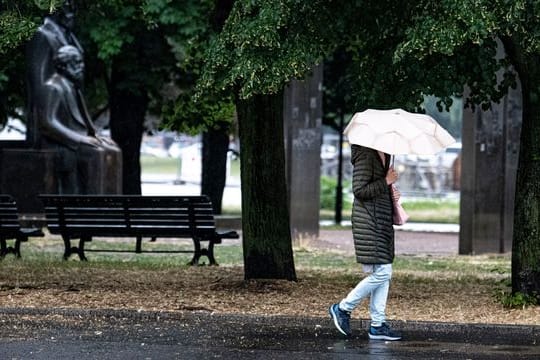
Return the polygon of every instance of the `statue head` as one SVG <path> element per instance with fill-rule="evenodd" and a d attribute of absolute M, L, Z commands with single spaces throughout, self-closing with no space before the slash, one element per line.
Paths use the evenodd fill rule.
<path fill-rule="evenodd" d="M 84 64 L 83 60 L 82 55 L 79 50 L 75 47 L 70 45 L 66 45 L 59 48 L 56 53 L 53 59 L 55 67 L 59 73 L 67 78 L 77 85 L 81 85 L 84 78 Z"/>
<path fill-rule="evenodd" d="M 61 26 L 70 31 L 73 30 L 75 23 L 75 11 L 76 9 L 74 0 L 65 0 L 62 5 L 61 9 L 54 15 L 56 22 Z"/>

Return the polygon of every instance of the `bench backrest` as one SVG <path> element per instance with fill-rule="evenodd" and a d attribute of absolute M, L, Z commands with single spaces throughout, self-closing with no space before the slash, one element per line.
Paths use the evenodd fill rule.
<path fill-rule="evenodd" d="M 13 236 L 17 234 L 20 227 L 19 219 L 18 214 L 18 209 L 15 200 L 11 196 L 7 195 L 0 194 L 0 235 L 5 236 Z"/>
<path fill-rule="evenodd" d="M 210 236 L 215 233 L 215 223 L 212 206 L 208 196 L 148 196 L 126 195 L 39 195 L 43 202 L 49 231 L 54 234 L 66 234 L 77 236 L 88 233 L 105 236 L 137 235 L 142 236 L 196 236 L 201 237 Z"/>

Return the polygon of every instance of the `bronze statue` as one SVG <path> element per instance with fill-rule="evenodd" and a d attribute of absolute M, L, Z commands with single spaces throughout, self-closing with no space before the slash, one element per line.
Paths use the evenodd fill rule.
<path fill-rule="evenodd" d="M 66 45 L 71 45 L 77 47 L 82 55 L 83 50 L 77 38 L 73 33 L 74 23 L 74 16 L 75 6 L 73 0 L 66 0 L 58 11 L 45 18 L 43 23 L 36 32 L 27 47 L 27 77 L 26 81 L 27 87 L 27 108 L 28 124 L 27 124 L 29 140 L 35 145 L 39 142 L 39 134 L 36 116 L 44 83 L 52 76 L 55 71 L 53 63 L 53 58 L 60 47 Z"/>
<path fill-rule="evenodd" d="M 93 176 L 90 161 L 94 158 L 98 157 L 98 153 L 104 152 L 113 156 L 121 151 L 112 140 L 108 138 L 97 136 L 96 131 L 86 108 L 85 101 L 80 88 L 84 75 L 84 66 L 82 55 L 77 47 L 65 45 L 59 48 L 52 60 L 56 71 L 44 84 L 38 105 L 39 109 L 36 118 L 38 122 L 38 131 L 42 134 L 40 144 L 42 148 L 57 149 L 57 171 L 59 183 L 59 193 L 87 193 L 91 192 L 87 184 L 88 179 Z"/>
<path fill-rule="evenodd" d="M 66 0 L 56 13 L 47 16 L 28 44 L 26 65 L 27 73 L 27 117 L 26 146 L 0 147 L 0 192 L 10 194 L 16 199 L 22 213 L 37 214 L 44 211 L 38 194 L 122 194 L 122 155 L 120 150 L 110 138 L 101 137 L 88 114 L 81 86 L 84 73 L 83 52 L 81 45 L 73 33 L 74 19 L 74 0 Z"/>
<path fill-rule="evenodd" d="M 43 24 L 38 28 L 31 41 L 28 48 L 28 58 L 29 80 L 30 85 L 41 84 L 53 74 L 54 70 L 52 60 L 56 52 L 61 46 L 70 45 L 77 47 L 79 51 L 83 54 L 83 50 L 78 40 L 73 32 L 74 24 L 74 13 L 75 9 L 73 1 L 66 0 L 60 10 L 45 18 Z"/>
<path fill-rule="evenodd" d="M 108 177 L 119 178 L 118 171 L 110 168 L 121 164 L 121 152 L 117 145 L 109 138 L 97 136 L 97 130 L 88 112 L 82 90 L 84 74 L 83 49 L 73 32 L 75 5 L 73 0 L 66 0 L 58 11 L 44 19 L 44 23 L 39 27 L 28 45 L 27 54 L 28 119 L 27 123 L 28 135 L 35 148 L 55 151 L 55 171 L 59 193 L 99 193 L 106 190 Z"/>

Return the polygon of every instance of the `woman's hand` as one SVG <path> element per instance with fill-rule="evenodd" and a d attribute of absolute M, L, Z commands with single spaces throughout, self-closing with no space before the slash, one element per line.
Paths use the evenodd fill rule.
<path fill-rule="evenodd" d="M 386 180 L 387 186 L 396 182 L 398 178 L 398 174 L 394 169 L 393 167 L 390 167 L 385 178 Z"/>

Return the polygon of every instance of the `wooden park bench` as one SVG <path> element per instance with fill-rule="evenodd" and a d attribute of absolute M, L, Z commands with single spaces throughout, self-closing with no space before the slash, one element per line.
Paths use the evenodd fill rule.
<path fill-rule="evenodd" d="M 22 242 L 27 242 L 29 237 L 37 237 L 44 236 L 43 232 L 38 228 L 25 227 L 21 226 L 19 219 L 18 208 L 15 200 L 11 196 L 2 194 L 0 197 L 0 259 L 11 253 L 19 258 L 21 257 L 20 248 Z M 7 240 L 15 240 L 14 246 L 7 246 Z"/>
<path fill-rule="evenodd" d="M 217 265 L 214 256 L 214 245 L 222 243 L 222 239 L 235 239 L 240 238 L 236 231 L 218 232 L 216 228 L 212 205 L 208 197 L 204 196 L 148 196 L 126 195 L 40 195 L 45 210 L 47 227 L 51 234 L 61 235 L 65 244 L 64 259 L 68 259 L 73 254 L 77 254 L 81 260 L 87 260 L 84 245 L 95 237 L 117 238 L 122 237 L 134 237 L 136 241 L 134 252 L 163 252 L 194 253 L 190 265 L 197 265 L 201 256 L 207 256 L 210 265 Z M 149 238 L 153 240 L 159 237 L 174 238 L 189 238 L 193 240 L 194 250 L 164 250 L 142 251 L 142 238 Z M 86 249 L 90 251 L 127 252 L 124 250 Z M 72 246 L 71 239 L 79 239 L 79 246 Z M 208 242 L 207 248 L 202 247 L 200 242 Z"/>

